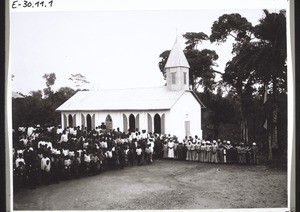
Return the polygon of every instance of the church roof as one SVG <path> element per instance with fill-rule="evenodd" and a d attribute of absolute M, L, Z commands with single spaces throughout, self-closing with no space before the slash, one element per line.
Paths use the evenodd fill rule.
<path fill-rule="evenodd" d="M 26 98 L 21 94 L 20 94 L 17 92 L 12 91 L 12 98 L 16 99 L 19 98 Z"/>
<path fill-rule="evenodd" d="M 177 39 L 176 39 L 174 44 L 167 61 L 165 67 L 165 68 L 176 67 L 183 67 L 190 68 L 190 67 L 182 49 L 181 48 L 179 43 Z"/>
<path fill-rule="evenodd" d="M 56 109 L 59 111 L 82 111 L 105 110 L 163 110 L 167 110 L 172 108 L 172 107 L 183 94 L 188 91 L 180 90 L 182 91 L 171 91 L 165 86 L 161 87 L 149 88 L 138 88 L 116 89 L 93 91 L 80 91 L 78 92 L 58 108 Z M 199 102 L 201 105 L 203 104 Z"/>

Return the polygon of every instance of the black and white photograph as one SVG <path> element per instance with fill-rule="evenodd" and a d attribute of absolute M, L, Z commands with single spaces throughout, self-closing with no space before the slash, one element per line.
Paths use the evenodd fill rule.
<path fill-rule="evenodd" d="M 11 210 L 74 210 L 207 210 L 211 211 L 235 209 L 277 211 L 290 211 L 291 136 L 289 130 L 290 81 L 289 52 L 289 2 L 279 1 L 274 5 L 253 5 L 248 2 L 245 6 L 227 5 L 218 1 L 207 2 L 203 1 L 164 1 L 151 4 L 147 1 L 125 0 L 100 1 L 34 0 L 22 1 L 10 1 L 9 30 L 9 85 L 11 116 L 10 125 L 9 158 L 10 200 Z"/>

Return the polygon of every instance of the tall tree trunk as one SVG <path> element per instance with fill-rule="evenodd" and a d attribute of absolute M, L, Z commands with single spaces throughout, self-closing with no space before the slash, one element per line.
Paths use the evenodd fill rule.
<path fill-rule="evenodd" d="M 248 143 L 248 123 L 246 119 L 245 120 L 245 141 L 247 145 Z"/>
<path fill-rule="evenodd" d="M 278 117 L 277 112 L 278 114 L 277 97 L 277 81 L 276 76 L 273 75 L 272 77 L 273 85 L 273 99 L 272 116 L 272 148 L 276 149 L 278 148 L 278 144 L 277 127 L 277 121 Z"/>
<path fill-rule="evenodd" d="M 248 143 L 248 126 L 247 121 L 243 116 L 241 122 L 240 120 L 241 132 L 241 137 L 242 141 L 246 143 L 247 145 Z"/>
<path fill-rule="evenodd" d="M 273 160 L 272 151 L 272 139 L 271 132 L 272 131 L 268 130 L 268 147 L 269 151 L 268 160 L 271 162 Z"/>
<path fill-rule="evenodd" d="M 247 130 L 248 132 L 247 125 L 247 121 L 244 115 L 243 109 L 242 94 L 242 89 L 241 85 L 240 85 L 237 90 L 238 90 L 239 102 L 238 101 L 239 109 L 240 119 L 241 135 L 241 141 L 246 142 L 248 139 L 248 135 Z"/>

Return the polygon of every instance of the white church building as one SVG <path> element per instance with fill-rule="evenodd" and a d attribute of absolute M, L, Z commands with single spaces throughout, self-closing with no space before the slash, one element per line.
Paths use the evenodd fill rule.
<path fill-rule="evenodd" d="M 114 89 L 94 91 L 79 91 L 56 110 L 61 112 L 61 122 L 62 128 L 80 126 L 87 127 L 88 131 L 104 123 L 108 129 L 119 129 L 125 132 L 139 130 L 139 131 L 146 130 L 147 132 L 176 135 L 180 139 L 190 135 L 197 135 L 202 139 L 201 118 L 201 110 L 204 106 L 195 93 L 189 89 L 189 64 L 176 38 L 165 67 L 166 77 L 166 86 L 146 88 Z"/>

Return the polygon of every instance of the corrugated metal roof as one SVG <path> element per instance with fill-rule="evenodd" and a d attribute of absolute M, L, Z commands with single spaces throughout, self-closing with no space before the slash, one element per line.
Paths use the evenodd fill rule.
<path fill-rule="evenodd" d="M 177 39 L 176 39 L 174 44 L 167 61 L 165 67 L 165 68 L 176 67 L 185 67 L 190 68 L 190 67 L 182 49 L 181 48 L 179 43 Z"/>
<path fill-rule="evenodd" d="M 60 106 L 57 110 L 61 111 L 86 110 L 155 110 L 170 109 L 176 102 L 185 91 L 184 90 L 178 91 L 171 91 L 165 86 L 162 87 L 146 88 L 113 89 L 109 90 L 89 91 L 80 91 L 78 92 L 68 100 Z"/>

